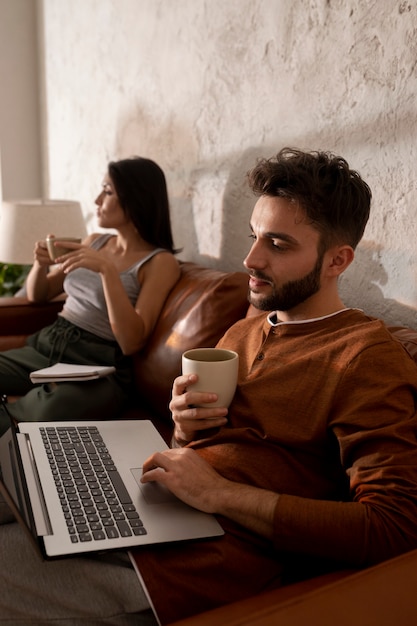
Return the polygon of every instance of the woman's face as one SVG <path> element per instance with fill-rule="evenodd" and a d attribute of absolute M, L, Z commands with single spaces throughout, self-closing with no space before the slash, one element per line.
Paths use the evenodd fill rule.
<path fill-rule="evenodd" d="M 101 193 L 97 197 L 95 201 L 97 208 L 97 215 L 98 225 L 103 228 L 112 228 L 116 229 L 120 226 L 129 223 L 125 213 L 120 205 L 118 197 L 112 181 L 109 175 L 106 174 L 103 180 Z"/>

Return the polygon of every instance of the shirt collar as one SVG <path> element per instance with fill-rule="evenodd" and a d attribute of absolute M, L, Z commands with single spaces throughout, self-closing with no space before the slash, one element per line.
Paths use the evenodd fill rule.
<path fill-rule="evenodd" d="M 279 320 L 278 315 L 276 311 L 272 312 L 268 315 L 267 319 L 270 325 L 274 327 L 280 325 L 285 324 L 298 325 L 322 320 L 333 317 L 342 313 L 353 309 L 349 308 L 343 308 L 343 309 L 327 315 L 319 317 L 302 320 L 289 321 L 287 322 Z"/>

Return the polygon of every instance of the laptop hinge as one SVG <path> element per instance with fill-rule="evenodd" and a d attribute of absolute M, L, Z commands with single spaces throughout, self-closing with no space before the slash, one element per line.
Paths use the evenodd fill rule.
<path fill-rule="evenodd" d="M 37 533 L 40 537 L 52 534 L 52 529 L 40 481 L 29 438 L 26 434 L 21 433 L 17 433 L 17 438 L 28 490 Z"/>

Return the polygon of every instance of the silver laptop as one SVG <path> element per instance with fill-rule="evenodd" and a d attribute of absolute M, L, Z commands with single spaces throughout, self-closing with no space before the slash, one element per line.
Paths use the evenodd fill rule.
<path fill-rule="evenodd" d="M 45 558 L 50 558 L 103 550 L 127 549 L 137 546 L 218 536 L 225 533 L 214 516 L 203 513 L 183 503 L 164 487 L 156 483 L 141 484 L 142 464 L 155 451 L 165 450 L 167 446 L 151 422 L 146 420 L 123 420 L 119 421 L 20 423 L 17 429 L 13 426 L 0 438 L 0 491 Z"/>

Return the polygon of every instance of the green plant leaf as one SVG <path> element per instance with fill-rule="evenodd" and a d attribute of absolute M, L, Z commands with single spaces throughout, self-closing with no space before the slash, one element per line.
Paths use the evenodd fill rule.
<path fill-rule="evenodd" d="M 31 267 L 30 265 L 24 265 L 0 263 L 0 296 L 12 296 L 23 286 Z"/>

